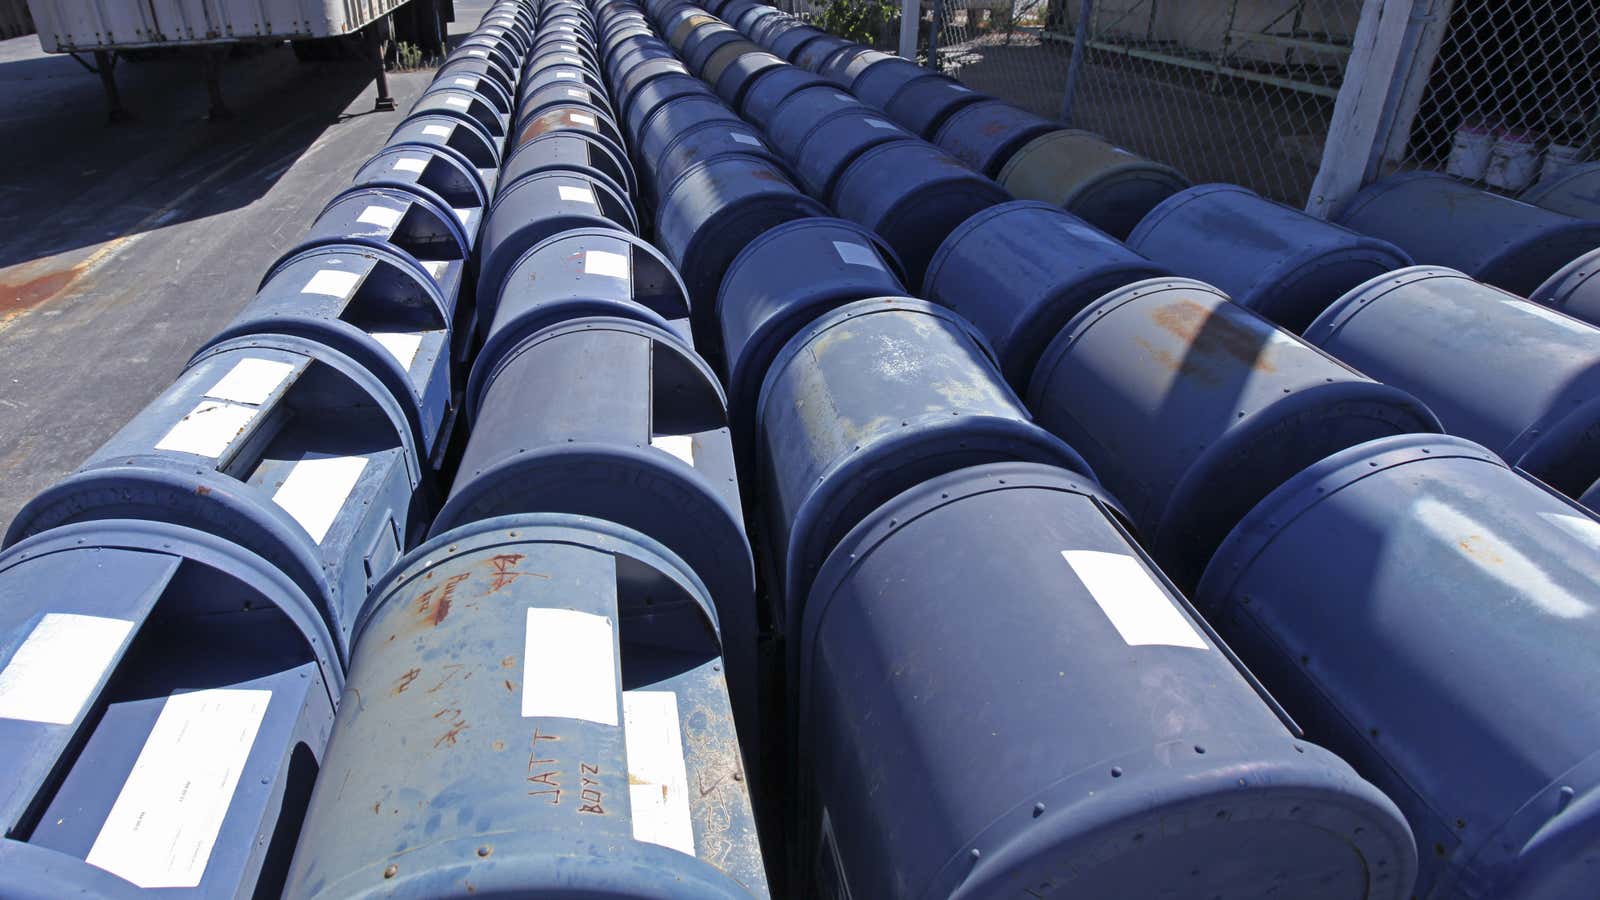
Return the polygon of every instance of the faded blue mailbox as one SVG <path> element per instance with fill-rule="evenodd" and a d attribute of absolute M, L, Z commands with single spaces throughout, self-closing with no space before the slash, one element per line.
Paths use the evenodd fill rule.
<path fill-rule="evenodd" d="M 503 517 L 464 524 L 418 548 L 372 596 L 344 701 L 289 876 L 286 898 L 520 896 L 749 900 L 768 896 L 755 824 L 719 650 L 718 611 L 697 573 L 661 543 L 630 529 L 582 516 L 541 514 Z"/>
<path fill-rule="evenodd" d="M 9 898 L 184 896 L 189 897 L 278 896 L 343 686 L 341 654 L 328 635 L 320 610 L 294 583 L 264 559 L 212 534 L 158 521 L 103 520 L 62 526 L 19 542 L 0 555 L 0 751 L 8 773 L 0 787 L 0 893 Z"/>
<path fill-rule="evenodd" d="M 828 214 L 822 205 L 801 193 L 778 166 L 768 160 L 744 154 L 725 154 L 701 161 L 687 169 L 671 184 L 661 188 L 656 224 L 657 242 L 677 267 L 689 289 L 697 340 L 714 345 L 717 331 L 716 298 L 727 268 L 744 247 L 766 230 L 792 220 Z M 718 355 L 715 346 L 705 347 L 714 356 Z"/>
<path fill-rule="evenodd" d="M 1593 514 L 1514 472 L 1482 446 L 1454 437 L 1412 435 L 1382 439 L 1341 451 L 1294 476 L 1249 513 L 1219 550 L 1196 593 L 1197 604 L 1314 739 L 1340 754 L 1392 798 L 1409 820 L 1419 848 L 1420 872 L 1414 896 L 1431 900 L 1469 897 L 1502 900 L 1558 900 L 1591 896 L 1600 862 L 1599 716 L 1593 699 L 1600 617 L 1600 522 Z"/>
<path fill-rule="evenodd" d="M 504 356 L 514 350 L 527 336 L 565 321 L 594 315 L 636 319 L 673 332 L 690 343 L 688 294 L 675 269 L 656 248 L 636 236 L 610 228 L 581 228 L 558 233 L 527 250 L 508 271 L 493 320 L 487 327 L 486 338 L 473 367 L 474 380 L 468 386 L 466 406 L 475 412 L 481 399 L 482 382 Z"/>
<path fill-rule="evenodd" d="M 443 452 L 455 414 L 453 391 L 458 382 L 452 367 L 451 340 L 458 326 L 451 323 L 452 310 L 433 281 L 413 258 L 382 245 L 328 244 L 294 254 L 275 266 L 263 280 L 255 297 L 228 326 L 200 347 L 197 357 L 219 344 L 256 335 L 286 334 L 327 345 L 362 365 L 384 385 L 405 413 L 422 457 L 434 462 Z"/>
<path fill-rule="evenodd" d="M 794 629 L 814 576 L 837 542 L 870 511 L 901 490 L 948 471 L 991 462 L 1018 460 L 1051 463 L 1093 477 L 1078 452 L 1036 425 L 996 369 L 983 337 L 967 322 L 946 309 L 922 301 L 900 298 L 876 298 L 849 303 L 817 317 L 785 344 L 767 371 L 757 406 L 757 467 L 766 508 L 768 542 L 782 589 L 773 618 Z"/>
<path fill-rule="evenodd" d="M 1396 244 L 1420 264 L 1450 266 L 1478 279 L 1524 296 L 1572 259 L 1600 245 L 1600 221 L 1586 221 L 1483 190 L 1444 174 L 1428 172 L 1407 172 L 1374 182 L 1346 203 L 1333 218 L 1342 225 Z"/>
<path fill-rule="evenodd" d="M 431 526 L 435 536 L 469 521 L 524 512 L 563 512 L 605 519 L 644 533 L 668 546 L 701 576 L 717 606 L 736 710 L 753 741 L 758 679 L 755 669 L 757 628 L 752 557 L 745 530 L 722 391 L 708 365 L 674 334 L 646 322 L 610 317 L 572 319 L 537 332 L 497 359 L 480 361 L 486 372 L 473 378 L 479 397 L 471 433 L 448 499 Z"/>
<path fill-rule="evenodd" d="M 1034 201 L 1015 201 L 986 208 L 963 222 L 940 245 L 929 264 L 923 287 L 926 298 L 962 314 L 983 332 L 996 351 L 1002 371 L 1018 393 L 1025 392 L 1042 351 L 1069 320 L 1101 296 L 1130 283 L 1169 274 L 1164 267 L 1140 255 L 1084 221 L 1058 207 Z"/>
<path fill-rule="evenodd" d="M 375 375 L 357 361 L 325 345 L 291 335 L 262 334 L 236 338 L 215 345 L 195 357 L 178 379 L 83 463 L 80 468 L 27 503 L 8 527 L 5 545 L 72 523 L 110 519 L 143 519 L 206 531 L 251 551 L 289 576 L 318 606 L 342 658 L 347 652 L 355 616 L 371 586 L 415 540 L 425 521 L 428 494 L 410 421 L 403 406 Z"/>
<path fill-rule="evenodd" d="M 763 380 L 774 358 L 793 335 L 825 311 L 857 300 L 904 295 L 897 257 L 878 237 L 855 223 L 833 218 L 805 218 L 770 229 L 746 246 L 729 267 L 717 300 L 723 345 L 726 350 L 730 417 L 736 450 L 745 461 L 753 451 L 757 402 Z M 746 465 L 742 474 L 748 480 L 754 472 Z"/>
<path fill-rule="evenodd" d="M 1061 128 L 1059 124 L 999 100 L 989 99 L 963 106 L 947 118 L 932 140 L 941 147 L 974 169 L 991 178 L 995 178 L 1016 152 L 1036 138 Z"/>
<path fill-rule="evenodd" d="M 901 139 L 883 143 L 864 152 L 839 176 L 831 199 L 840 216 L 858 222 L 881 236 L 896 252 L 905 268 L 907 285 L 913 291 L 921 290 L 931 257 L 953 230 L 980 210 L 1011 200 L 1010 195 L 993 181 L 975 173 L 946 152 L 919 139 Z"/>
<path fill-rule="evenodd" d="M 1242 307 L 1211 286 L 1187 279 L 1152 279 L 1122 287 L 1082 310 L 1045 350 L 1030 383 L 1027 402 L 1042 424 L 1082 452 L 1107 489 L 1123 503 L 1151 553 L 1180 585 L 1191 586 L 1227 534 L 1258 500 L 1304 467 L 1344 447 L 1392 434 L 1441 431 L 1437 418 L 1416 398 L 1395 386 L 1379 383 Z"/>
<path fill-rule="evenodd" d="M 356 185 L 370 185 L 394 183 L 409 184 L 430 192 L 454 213 L 469 244 L 475 244 L 489 198 L 489 188 L 475 167 L 457 152 L 445 147 L 416 144 L 388 145 L 366 162 L 351 181 Z"/>
<path fill-rule="evenodd" d="M 619 196 L 632 197 L 638 188 L 634 169 L 625 156 L 621 156 L 606 142 L 595 136 L 573 131 L 559 131 L 539 136 L 519 146 L 507 158 L 501 179 L 508 184 L 523 177 L 549 171 L 574 171 L 607 182 Z"/>
<path fill-rule="evenodd" d="M 638 229 L 637 215 L 627 196 L 617 193 L 608 180 L 571 170 L 553 169 L 524 176 L 504 186 L 487 214 L 481 242 L 481 269 L 476 289 L 480 331 L 486 328 L 496 315 L 497 302 L 509 268 L 530 248 L 554 234 L 577 228 L 608 227 L 635 234 Z"/>
<path fill-rule="evenodd" d="M 454 311 L 475 267 L 474 240 L 466 233 L 458 216 L 441 197 L 426 188 L 413 184 L 387 181 L 369 185 L 354 185 L 333 197 L 298 244 L 280 258 L 280 263 L 303 251 L 319 246 L 361 243 L 390 246 L 409 255 L 428 273 Z"/>
<path fill-rule="evenodd" d="M 1600 477 L 1600 338 L 1599 328 L 1443 267 L 1414 267 L 1376 278 L 1350 292 L 1306 329 L 1306 339 L 1374 378 L 1411 392 L 1437 413 L 1445 431 L 1483 444 L 1572 498 L 1583 498 Z"/>
<path fill-rule="evenodd" d="M 493 194 L 501 161 L 499 141 L 475 124 L 440 115 L 424 114 L 408 118 L 400 124 L 390 136 L 388 145 L 417 144 L 448 147 L 469 160 L 478 173 L 487 194 Z"/>
<path fill-rule="evenodd" d="M 1409 256 L 1394 244 L 1358 233 L 1265 198 L 1237 185 L 1205 184 L 1176 193 L 1150 211 L 1126 239 L 1129 248 L 1183 276 L 1195 278 L 1218 287 L 1235 302 L 1298 334 L 1339 297 L 1372 278 L 1413 264 Z"/>
<path fill-rule="evenodd" d="M 797 638 L 798 843 L 804 882 L 831 897 L 1229 898 L 1292 897 L 1298 900 L 1406 900 L 1417 866 L 1411 835 L 1394 804 L 1335 755 L 1292 734 L 1201 620 L 1120 525 L 1114 503 L 1090 480 L 1050 466 L 1004 463 L 963 469 L 909 488 L 871 512 L 842 541 L 815 582 Z"/>

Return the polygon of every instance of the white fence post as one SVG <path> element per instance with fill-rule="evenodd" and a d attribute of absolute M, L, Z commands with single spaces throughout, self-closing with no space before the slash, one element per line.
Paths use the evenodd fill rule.
<path fill-rule="evenodd" d="M 1432 0 L 1427 4 L 1420 4 L 1414 20 L 1419 26 L 1409 65 L 1398 94 L 1398 101 L 1392 121 L 1387 126 L 1388 135 L 1381 157 L 1372 162 L 1379 167 L 1403 160 L 1408 155 L 1410 134 L 1420 109 L 1422 100 L 1445 36 L 1455 0 Z M 1422 14 L 1421 8 L 1425 5 L 1432 7 Z"/>
<path fill-rule="evenodd" d="M 1321 163 L 1305 211 L 1320 218 L 1328 218 L 1341 203 L 1361 188 L 1374 161 L 1381 158 L 1389 136 L 1381 126 L 1386 113 L 1395 111 L 1415 59 L 1405 59 L 1404 49 L 1417 47 L 1411 31 L 1419 24 L 1413 18 L 1414 9 L 1429 0 L 1364 0 L 1361 17 L 1352 43 L 1352 51 L 1335 105 Z"/>
<path fill-rule="evenodd" d="M 921 0 L 901 0 L 901 17 L 899 35 L 899 55 L 907 59 L 914 60 L 916 55 L 917 41 L 920 24 Z"/>

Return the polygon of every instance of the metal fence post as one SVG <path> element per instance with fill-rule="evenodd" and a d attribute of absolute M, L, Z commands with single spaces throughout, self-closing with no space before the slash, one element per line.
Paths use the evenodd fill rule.
<path fill-rule="evenodd" d="M 944 18 L 943 13 L 945 0 L 933 0 L 933 12 L 929 35 L 926 66 L 936 72 L 941 71 L 938 60 L 937 53 Z"/>
<path fill-rule="evenodd" d="M 921 0 L 901 0 L 901 18 L 899 32 L 899 55 L 910 60 L 914 60 L 916 55 L 918 34 L 920 22 Z"/>
<path fill-rule="evenodd" d="M 1375 154 L 1380 156 L 1388 137 L 1381 127 L 1385 112 L 1394 110 L 1393 96 L 1404 89 L 1410 61 L 1401 58 L 1414 27 L 1413 10 L 1421 0 L 1365 0 L 1344 78 L 1337 97 L 1320 166 L 1306 206 L 1308 214 L 1327 219 L 1339 205 L 1362 187 Z"/>
<path fill-rule="evenodd" d="M 1078 21 L 1076 26 L 1072 52 L 1069 64 L 1059 118 L 1065 124 L 1072 125 L 1073 117 L 1073 101 L 1087 48 L 1090 32 L 1090 21 L 1093 10 L 1093 0 L 1081 0 Z"/>

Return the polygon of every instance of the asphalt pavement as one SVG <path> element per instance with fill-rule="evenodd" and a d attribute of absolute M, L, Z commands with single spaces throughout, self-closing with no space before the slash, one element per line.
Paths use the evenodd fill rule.
<path fill-rule="evenodd" d="M 388 75 L 398 111 L 374 112 L 375 85 L 371 66 L 352 62 L 302 63 L 285 44 L 228 60 L 222 86 L 235 119 L 218 123 L 207 121 L 208 98 L 198 62 L 184 57 L 122 63 L 116 70 L 124 102 L 137 117 L 130 123 L 108 126 L 100 80 L 68 56 L 44 54 L 35 35 L 0 42 L 0 530 L 32 496 L 72 470 L 170 383 L 199 345 L 233 318 L 252 297 L 260 278 L 384 141 L 431 79 L 430 69 Z M 471 31 L 490 0 L 457 1 L 453 36 Z"/>

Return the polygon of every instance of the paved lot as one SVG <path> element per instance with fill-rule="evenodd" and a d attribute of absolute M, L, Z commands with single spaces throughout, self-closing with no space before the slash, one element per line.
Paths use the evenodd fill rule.
<path fill-rule="evenodd" d="M 248 303 L 265 269 L 296 240 L 324 205 L 381 144 L 431 78 L 429 71 L 390 75 L 400 112 L 374 113 L 375 88 L 369 66 L 349 63 L 299 63 L 286 46 L 229 62 L 223 86 L 237 119 L 221 125 L 206 121 L 207 98 L 197 62 L 177 59 L 124 64 L 117 69 L 124 101 L 138 118 L 130 125 L 106 126 L 100 82 L 69 57 L 42 54 L 36 35 L 0 42 L 0 478 L 0 529 L 31 496 L 69 472 L 172 381 L 194 349 Z M 458 2 L 454 34 L 469 31 L 490 1 Z"/>

